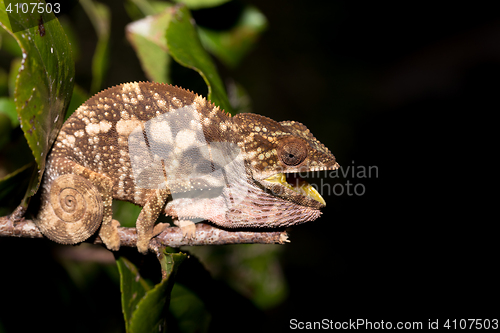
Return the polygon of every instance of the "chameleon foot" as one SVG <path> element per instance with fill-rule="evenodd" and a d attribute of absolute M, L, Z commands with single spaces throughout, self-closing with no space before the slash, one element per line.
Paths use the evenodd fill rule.
<path fill-rule="evenodd" d="M 181 228 L 181 230 L 183 234 L 183 238 L 191 239 L 195 239 L 196 228 L 195 224 L 192 221 L 188 220 L 176 220 L 178 221 L 174 221 L 174 224 Z"/>
<path fill-rule="evenodd" d="M 155 225 L 153 231 L 153 237 L 154 237 L 160 234 L 169 227 L 169 224 L 167 223 L 159 223 Z"/>
<path fill-rule="evenodd" d="M 120 247 L 120 240 L 118 232 L 118 228 L 120 225 L 119 221 L 112 219 L 110 223 L 103 223 L 100 230 L 99 234 L 108 249 L 114 251 L 118 251 Z"/>

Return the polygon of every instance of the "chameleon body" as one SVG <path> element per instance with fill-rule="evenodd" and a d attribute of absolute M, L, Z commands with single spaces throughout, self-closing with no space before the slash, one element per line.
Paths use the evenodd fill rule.
<path fill-rule="evenodd" d="M 35 221 L 44 235 L 58 243 L 75 244 L 83 241 L 99 230 L 100 237 L 110 250 L 118 250 L 120 243 L 117 231 L 119 222 L 112 219 L 112 199 L 125 200 L 143 207 L 136 223 L 138 238 L 137 249 L 143 253 L 147 252 L 150 239 L 163 231 L 167 225 L 162 223 L 154 225 L 160 213 L 170 215 L 188 236 L 192 236 L 194 223 L 205 219 L 224 228 L 259 227 L 275 228 L 298 224 L 318 218 L 325 202 L 314 188 L 299 178 L 295 184 L 287 183 L 287 175 L 303 171 L 333 170 L 339 167 L 334 157 L 301 123 L 290 121 L 277 122 L 257 114 L 239 114 L 233 117 L 218 108 L 204 98 L 184 89 L 164 84 L 140 82 L 119 85 L 100 92 L 81 105 L 64 124 L 49 156 L 42 186 L 40 211 Z"/>

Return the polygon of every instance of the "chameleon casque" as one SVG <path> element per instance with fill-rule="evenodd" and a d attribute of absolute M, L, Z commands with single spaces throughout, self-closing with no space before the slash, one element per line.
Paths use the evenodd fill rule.
<path fill-rule="evenodd" d="M 42 185 L 41 206 L 35 222 L 45 236 L 58 243 L 75 244 L 84 241 L 97 231 L 109 250 L 118 250 L 120 245 L 117 229 L 119 222 L 112 219 L 112 199 L 125 200 L 143 207 L 136 223 L 138 238 L 137 247 L 140 252 L 147 253 L 150 239 L 163 231 L 169 225 L 164 223 L 155 224 L 160 212 L 173 217 L 174 223 L 182 228 L 186 236 L 192 237 L 195 223 L 206 219 L 217 226 L 227 228 L 262 227 L 271 228 L 284 227 L 314 220 L 320 216 L 320 208 L 325 207 L 325 201 L 315 189 L 302 179 L 295 177 L 295 183 L 289 184 L 286 179 L 295 173 L 306 171 L 332 170 L 338 168 L 335 158 L 301 123 L 290 121 L 277 122 L 263 116 L 247 113 L 231 116 L 200 96 L 184 89 L 164 84 L 144 82 L 120 84 L 100 92 L 81 105 L 64 124 L 49 155 Z"/>

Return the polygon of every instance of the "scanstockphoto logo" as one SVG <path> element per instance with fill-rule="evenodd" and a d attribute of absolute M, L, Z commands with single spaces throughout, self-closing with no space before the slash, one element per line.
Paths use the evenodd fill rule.
<path fill-rule="evenodd" d="M 310 185 L 322 196 L 329 196 L 333 195 L 338 196 L 362 196 L 366 194 L 367 190 L 367 181 L 370 179 L 377 179 L 379 176 L 379 171 L 378 166 L 372 165 L 365 165 L 357 164 L 354 160 L 349 164 L 341 164 L 339 168 L 335 170 L 330 170 L 307 172 L 299 172 L 298 176 L 302 178 L 314 178 Z"/>
<path fill-rule="evenodd" d="M 287 173 L 287 170 L 273 171 L 281 174 L 286 175 L 286 184 L 283 177 L 282 184 L 299 193 L 311 193 L 311 191 L 317 192 L 321 197 L 326 196 L 362 196 L 366 194 L 367 190 L 367 184 L 369 179 L 376 179 L 379 175 L 378 167 L 373 165 L 361 165 L 353 161 L 349 164 L 343 164 L 337 169 L 333 170 L 311 171 L 306 171 L 315 168 L 307 165 L 300 166 L 302 171 L 294 173 Z M 281 193 L 273 193 L 279 196 Z"/>

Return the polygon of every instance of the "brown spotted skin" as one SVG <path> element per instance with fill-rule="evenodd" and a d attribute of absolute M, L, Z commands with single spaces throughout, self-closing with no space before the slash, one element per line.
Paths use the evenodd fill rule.
<path fill-rule="evenodd" d="M 52 240 L 66 244 L 74 244 L 85 240 L 100 226 L 99 235 L 110 250 L 117 250 L 120 246 L 116 227 L 120 224 L 113 220 L 111 206 L 113 199 L 128 201 L 143 207 L 136 224 L 138 232 L 138 250 L 143 253 L 148 251 L 149 240 L 165 228 L 164 224 L 154 225 L 161 212 L 179 220 L 205 219 L 223 227 L 278 227 L 296 224 L 316 219 L 320 214 L 321 203 L 274 184 L 264 181 L 275 173 L 334 169 L 338 167 L 332 154 L 301 124 L 293 121 L 279 122 L 254 114 L 242 114 L 232 117 L 219 109 L 202 97 L 183 89 L 169 85 L 145 82 L 120 84 L 100 92 L 79 107 L 64 124 L 49 156 L 42 189 L 42 207 L 36 222 L 44 234 Z M 244 167 L 231 169 L 233 182 L 230 186 L 218 186 L 226 197 L 213 195 L 194 200 L 186 197 L 176 198 L 173 192 L 200 188 L 218 181 L 206 177 L 196 183 L 183 176 L 182 172 L 193 173 L 201 166 L 212 164 L 216 170 L 215 148 L 209 148 L 206 164 L 188 164 L 175 170 L 174 166 L 187 160 L 165 159 L 161 163 L 171 163 L 172 174 L 149 171 L 143 173 L 153 185 L 147 186 L 134 175 L 133 165 L 142 161 L 139 155 L 130 157 L 129 140 L 138 129 L 144 133 L 144 151 L 154 151 L 154 147 L 186 147 L 186 152 L 194 146 L 201 146 L 199 139 L 208 147 L 216 147 L 216 143 L 229 143 L 239 151 Z M 150 130 L 151 121 L 187 107 L 197 120 L 197 127 L 190 122 L 181 123 L 172 137 L 170 127 L 165 128 L 165 134 L 157 129 Z M 71 213 L 83 210 L 93 211 L 83 217 L 87 229 L 77 228 Z M 87 199 L 79 208 L 72 207 L 76 199 Z M 178 124 L 173 120 L 166 125 L 160 122 L 156 126 L 168 126 Z M 57 202 L 67 203 L 63 208 L 54 207 Z M 99 221 L 89 223 L 89 216 Z M 159 185 L 161 180 L 169 186 Z M 58 179 L 65 180 L 58 186 Z M 227 207 L 228 200 L 234 203 Z M 68 211 L 61 213 L 60 208 Z"/>

